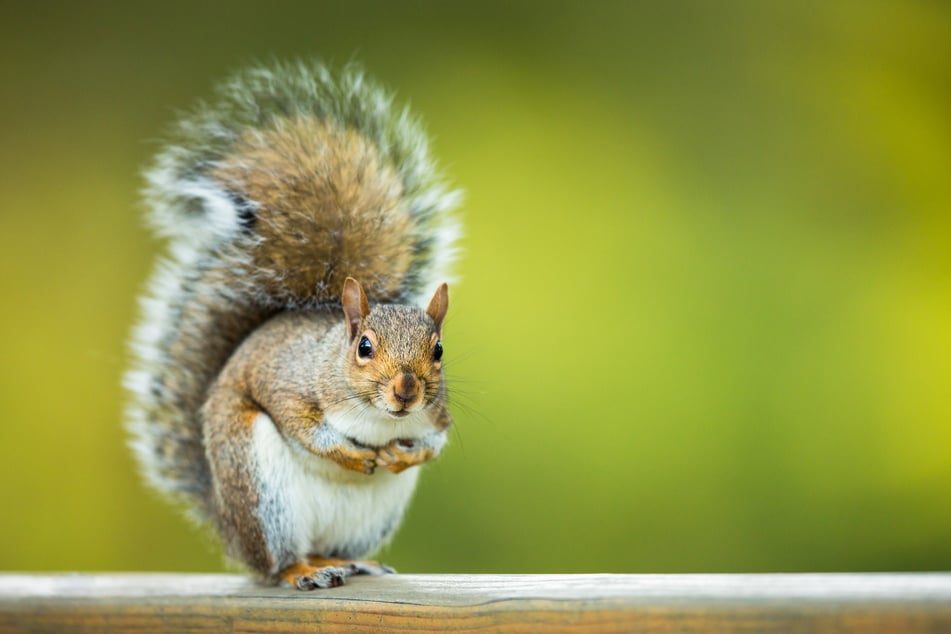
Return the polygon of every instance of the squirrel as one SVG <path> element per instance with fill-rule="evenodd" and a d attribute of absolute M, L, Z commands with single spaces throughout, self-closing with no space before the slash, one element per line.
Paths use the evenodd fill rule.
<path fill-rule="evenodd" d="M 292 62 L 258 66 L 238 72 L 217 87 L 215 99 L 180 117 L 145 176 L 144 196 L 152 231 L 168 241 L 168 255 L 160 261 L 142 300 L 142 316 L 131 337 L 132 365 L 123 382 L 131 396 L 126 418 L 133 449 L 147 483 L 187 506 L 193 518 L 216 529 L 229 556 L 245 564 L 263 582 L 306 590 L 338 586 L 350 575 L 392 573 L 392 568 L 363 558 L 391 538 L 413 493 L 420 465 L 440 455 L 451 423 L 443 364 L 442 328 L 448 305 L 447 272 L 455 253 L 457 192 L 447 187 L 429 153 L 427 136 L 408 110 L 393 107 L 393 97 L 352 64 L 335 74 L 319 62 Z"/>

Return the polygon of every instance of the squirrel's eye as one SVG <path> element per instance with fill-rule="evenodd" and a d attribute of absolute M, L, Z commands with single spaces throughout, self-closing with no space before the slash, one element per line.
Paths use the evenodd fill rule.
<path fill-rule="evenodd" d="M 434 347 L 433 354 L 433 360 L 439 362 L 443 355 L 443 349 L 441 341 L 437 341 Z"/>
<path fill-rule="evenodd" d="M 358 345 L 358 355 L 362 358 L 368 358 L 372 357 L 373 353 L 373 347 L 367 336 L 363 336 L 360 341 Z"/>

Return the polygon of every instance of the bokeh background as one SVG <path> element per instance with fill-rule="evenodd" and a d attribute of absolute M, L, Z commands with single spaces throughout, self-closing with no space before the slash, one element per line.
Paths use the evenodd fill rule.
<path fill-rule="evenodd" d="M 254 59 L 319 56 L 337 64 L 356 59 L 424 117 L 449 176 L 466 190 L 464 245 L 445 338 L 458 420 L 449 449 L 427 469 L 403 529 L 380 557 L 407 572 L 637 572 L 951 569 L 951 5 L 929 1 L 696 2 L 153 2 L 1 3 L 0 16 L 0 570 L 221 570 L 223 557 L 212 540 L 139 482 L 121 425 L 124 341 L 159 245 L 142 227 L 138 176 L 177 109 L 189 107 L 226 73 Z"/>

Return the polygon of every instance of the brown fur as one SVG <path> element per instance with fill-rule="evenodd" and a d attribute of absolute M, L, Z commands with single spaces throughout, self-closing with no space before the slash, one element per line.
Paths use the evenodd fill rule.
<path fill-rule="evenodd" d="M 379 384 L 385 385 L 375 396 L 374 401 L 377 406 L 392 411 L 402 409 L 404 405 L 394 395 L 399 391 L 404 373 L 410 373 L 419 384 L 419 396 L 410 403 L 405 404 L 407 410 L 445 400 L 445 388 L 441 373 L 442 363 L 433 360 L 433 349 L 438 338 L 434 339 L 436 327 L 432 319 L 417 309 L 400 305 L 377 306 L 361 323 L 357 333 L 366 333 L 375 343 L 375 355 L 369 363 L 361 362 L 356 350 L 361 334 L 355 337 L 344 370 L 345 379 L 352 385 Z"/>
<path fill-rule="evenodd" d="M 282 291 L 296 298 L 312 295 L 315 288 L 340 289 L 347 275 L 363 280 L 377 301 L 391 301 L 397 297 L 412 260 L 411 236 L 415 229 L 409 212 L 403 205 L 401 182 L 393 169 L 382 162 L 374 144 L 353 130 L 343 130 L 311 117 L 297 117 L 271 129 L 247 131 L 211 175 L 229 189 L 257 205 L 255 234 L 260 241 L 253 251 L 254 268 L 275 273 L 272 278 Z M 280 273 L 294 270 L 294 276 L 284 277 Z"/>
<path fill-rule="evenodd" d="M 203 411 L 203 417 L 210 422 L 205 428 L 206 450 L 215 484 L 208 507 L 216 509 L 215 518 L 217 527 L 231 553 L 255 570 L 267 573 L 278 564 L 268 549 L 259 546 L 266 543 L 264 529 L 258 515 L 247 510 L 258 505 L 259 495 L 250 464 L 252 464 L 251 449 L 252 426 L 260 411 L 255 402 L 245 394 L 226 388 L 217 390 L 214 397 L 209 400 Z"/>

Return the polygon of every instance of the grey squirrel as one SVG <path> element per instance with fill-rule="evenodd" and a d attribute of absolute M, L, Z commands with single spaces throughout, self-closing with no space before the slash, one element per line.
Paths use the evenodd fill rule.
<path fill-rule="evenodd" d="M 194 517 L 215 527 L 229 552 L 266 582 L 306 589 L 339 585 L 351 574 L 382 574 L 391 569 L 374 561 L 357 561 L 391 537 L 411 496 L 419 470 L 410 468 L 435 458 L 443 448 L 451 421 L 442 369 L 442 327 L 448 306 L 447 275 L 458 231 L 453 212 L 459 197 L 443 183 L 419 123 L 358 69 L 349 65 L 336 76 L 320 63 L 297 62 L 256 67 L 237 73 L 218 87 L 215 100 L 180 118 L 148 172 L 145 194 L 152 229 L 169 242 L 168 256 L 160 262 L 142 301 L 142 317 L 132 336 L 133 365 L 124 378 L 132 399 L 126 416 L 133 447 L 148 483 L 188 505 Z"/>

